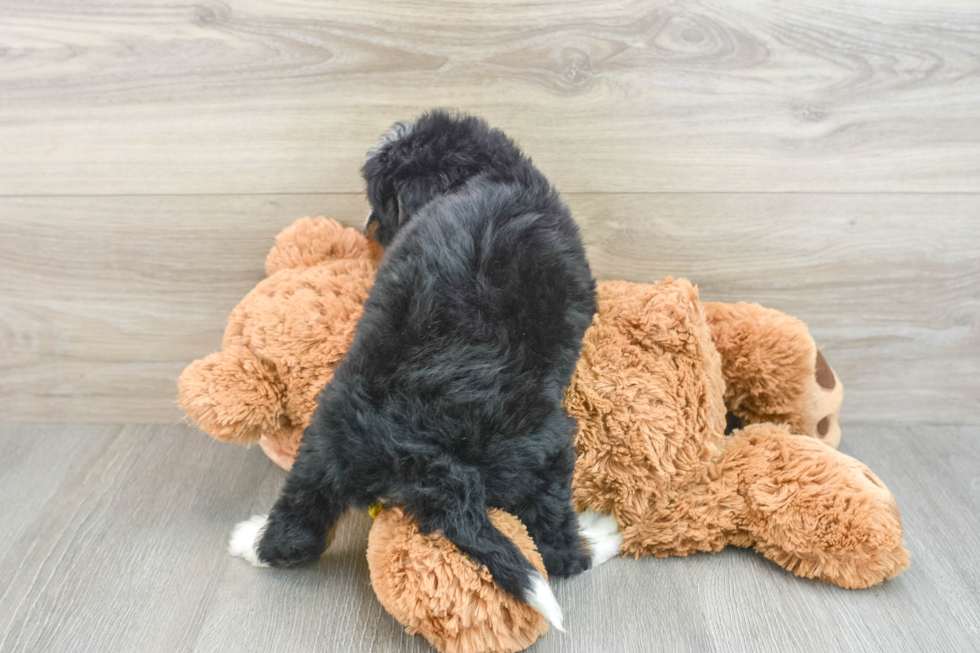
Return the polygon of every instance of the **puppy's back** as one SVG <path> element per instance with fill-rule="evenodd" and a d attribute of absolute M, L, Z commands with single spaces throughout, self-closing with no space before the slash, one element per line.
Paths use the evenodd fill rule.
<path fill-rule="evenodd" d="M 577 229 L 566 207 L 551 188 L 492 183 L 478 177 L 458 193 L 434 199 L 398 234 L 380 269 L 349 358 L 365 363 L 356 371 L 385 380 L 377 392 L 401 394 L 439 403 L 441 410 L 456 402 L 502 400 L 523 405 L 538 396 L 553 403 L 567 384 L 579 352 L 581 340 L 595 310 L 594 284 Z"/>

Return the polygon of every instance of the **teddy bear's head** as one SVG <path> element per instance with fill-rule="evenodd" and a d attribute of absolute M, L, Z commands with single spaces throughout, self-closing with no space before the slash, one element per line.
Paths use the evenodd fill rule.
<path fill-rule="evenodd" d="M 334 368 L 348 350 L 374 276 L 378 254 L 361 234 L 332 220 L 305 218 L 281 233 L 266 260 L 266 277 L 235 307 L 227 323 L 221 350 L 191 364 L 178 378 L 179 406 L 205 431 L 219 440 L 248 443 L 259 440 L 267 454 L 284 468 L 291 466 L 303 432 L 312 415 L 319 391 L 331 379 Z"/>

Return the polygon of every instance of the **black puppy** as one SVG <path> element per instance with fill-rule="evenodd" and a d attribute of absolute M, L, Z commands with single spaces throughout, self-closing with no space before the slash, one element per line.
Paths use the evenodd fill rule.
<path fill-rule="evenodd" d="M 237 526 L 228 549 L 257 565 L 288 567 L 316 560 L 326 548 L 328 532 L 348 506 L 366 507 L 380 500 L 405 507 L 425 533 L 440 531 L 461 550 L 487 567 L 500 588 L 527 602 L 561 629 L 561 612 L 546 581 L 489 519 L 485 509 L 495 506 L 519 517 L 538 547 L 550 576 L 575 575 L 619 552 L 620 537 L 612 518 L 590 514 L 580 527 L 570 501 L 576 424 L 561 407 L 562 398 L 596 307 L 595 288 L 577 227 L 556 191 L 508 137 L 477 119 L 434 110 L 411 123 L 397 123 L 369 154 L 363 169 L 372 210 L 367 223 L 386 250 L 349 352 L 323 391 L 281 495 L 268 517 L 258 516 Z"/>

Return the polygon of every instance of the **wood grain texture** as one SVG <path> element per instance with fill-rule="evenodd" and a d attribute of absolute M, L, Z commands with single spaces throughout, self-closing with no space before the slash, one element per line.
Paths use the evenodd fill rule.
<path fill-rule="evenodd" d="M 748 550 L 667 560 L 619 560 L 556 587 L 570 633 L 550 633 L 530 650 L 536 653 L 691 651 L 963 651 L 980 649 L 980 570 L 973 544 L 980 535 L 980 431 L 973 427 L 908 427 L 909 422 L 980 424 L 980 6 L 973 0 L 721 1 L 611 0 L 262 1 L 4 0 L 0 16 L 0 421 L 71 421 L 72 426 L 0 426 L 0 652 L 85 651 L 432 651 L 423 639 L 408 637 L 372 596 L 364 556 L 369 518 L 349 514 L 331 551 L 315 567 L 285 572 L 253 569 L 223 553 L 232 524 L 272 504 L 284 475 L 257 451 L 218 444 L 186 426 L 126 426 L 133 422 L 175 422 L 175 378 L 188 362 L 217 348 L 228 312 L 262 277 L 262 263 L 276 233 L 300 215 L 326 215 L 357 226 L 366 210 L 358 171 L 364 152 L 391 122 L 440 104 L 479 113 L 513 135 L 563 191 L 580 221 L 596 276 L 645 281 L 676 274 L 698 282 L 704 299 L 757 301 L 804 318 L 846 385 L 843 450 L 868 463 L 893 490 L 903 515 L 913 566 L 894 582 L 856 593 L 794 578 Z"/>
<path fill-rule="evenodd" d="M 706 195 L 627 195 L 576 196 L 569 198 L 582 227 L 593 269 L 598 277 L 648 282 L 670 275 L 685 277 L 698 284 L 703 300 L 758 302 L 804 319 L 845 386 L 842 423 L 980 423 L 980 195 L 895 195 L 718 194 Z"/>
<path fill-rule="evenodd" d="M 699 283 L 704 300 L 755 301 L 805 319 L 846 386 L 843 423 L 980 423 L 980 195 L 861 195 L 740 194 L 572 195 L 567 198 L 581 225 L 596 277 L 648 282 L 675 274 Z M 0 198 L 0 303 L 0 419 L 9 421 L 174 422 L 182 417 L 175 404 L 175 380 L 187 363 L 218 349 L 228 313 L 263 276 L 263 260 L 277 232 L 298 216 L 324 214 L 355 226 L 361 222 L 366 206 L 359 195 L 279 196 Z"/>
<path fill-rule="evenodd" d="M 361 196 L 182 197 L 159 196 L 131 198 L 25 198 L 0 200 L 0 270 L 0 420 L 118 422 L 174 422 L 182 416 L 176 407 L 176 378 L 189 361 L 218 349 L 228 313 L 264 276 L 264 259 L 278 232 L 298 217 L 320 214 L 361 225 L 367 204 Z"/>
<path fill-rule="evenodd" d="M 388 124 L 435 105 L 454 106 L 482 114 L 514 135 L 565 192 L 702 191 L 857 191 L 980 192 L 980 8 L 974 1 L 878 0 L 803 2 L 626 0 L 517 2 L 493 0 L 377 3 L 366 0 L 311 0 L 172 3 L 125 0 L 6 0 L 0 8 L 0 194 L 75 194 L 359 192 L 357 172 L 365 151 Z"/>
<path fill-rule="evenodd" d="M 87 651 L 198 652 L 280 651 L 432 652 L 425 640 L 408 636 L 378 603 L 370 587 L 364 552 L 370 518 L 351 512 L 338 527 L 338 539 L 317 566 L 288 571 L 255 569 L 224 553 L 225 540 L 234 522 L 270 507 L 285 476 L 257 450 L 219 444 L 185 426 L 45 427 L 24 425 L 0 427 L 0 498 L 6 507 L 0 542 L 0 649 L 6 653 Z M 980 569 L 974 545 L 980 535 L 975 515 L 980 507 L 980 434 L 976 427 L 863 427 L 853 429 L 843 449 L 869 465 L 894 493 L 903 516 L 912 565 L 896 579 L 869 590 L 850 591 L 796 578 L 749 550 L 667 559 L 616 559 L 581 577 L 556 582 L 556 593 L 566 615 L 567 634 L 548 633 L 528 650 L 532 653 L 786 651 L 966 651 L 980 648 Z"/>

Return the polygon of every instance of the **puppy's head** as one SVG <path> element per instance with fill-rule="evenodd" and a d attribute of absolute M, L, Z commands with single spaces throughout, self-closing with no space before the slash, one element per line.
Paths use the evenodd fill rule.
<path fill-rule="evenodd" d="M 491 128 L 483 121 L 474 117 L 442 110 L 433 110 L 412 121 L 395 123 L 382 137 L 377 145 L 368 152 L 362 171 L 371 208 L 365 228 L 382 246 L 387 246 L 398 231 L 427 203 L 438 196 L 457 191 L 474 176 L 483 175 L 493 181 L 511 181 L 531 165 L 516 146 L 503 132 Z"/>

